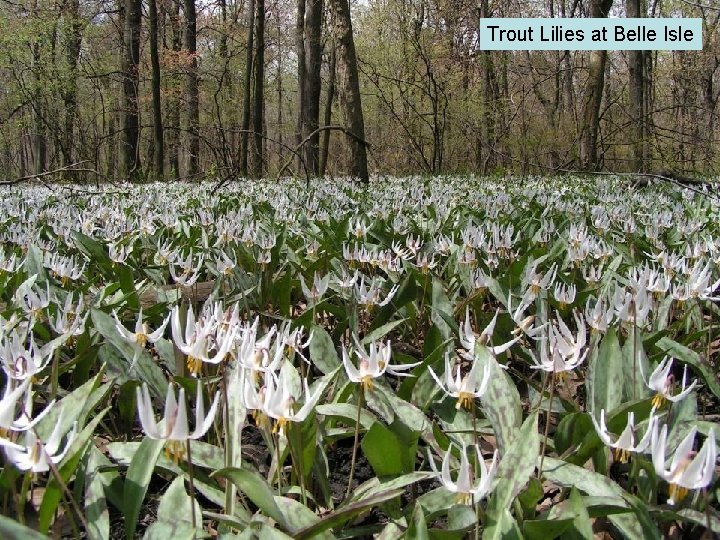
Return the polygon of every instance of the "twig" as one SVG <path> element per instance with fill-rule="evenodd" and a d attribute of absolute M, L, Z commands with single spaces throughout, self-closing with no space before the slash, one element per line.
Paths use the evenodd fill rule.
<path fill-rule="evenodd" d="M 103 176 L 99 172 L 94 169 L 88 168 L 74 168 L 85 163 L 89 163 L 89 160 L 84 160 L 79 162 L 61 167 L 53 170 L 21 177 L 12 180 L 0 181 L 0 185 L 14 185 L 25 181 L 38 179 L 63 172 L 88 172 L 93 173 L 99 176 Z"/>

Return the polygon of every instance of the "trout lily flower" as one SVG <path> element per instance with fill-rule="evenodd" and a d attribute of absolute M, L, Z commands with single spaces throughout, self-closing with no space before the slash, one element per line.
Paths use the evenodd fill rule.
<path fill-rule="evenodd" d="M 330 278 L 330 274 L 328 274 L 324 277 L 320 277 L 317 272 L 314 272 L 312 287 L 308 287 L 303 277 L 300 278 L 302 291 L 308 302 L 312 304 L 317 304 L 321 299 L 328 289 Z"/>
<path fill-rule="evenodd" d="M 192 308 L 188 308 L 184 332 L 181 324 L 179 306 L 174 306 L 171 315 L 171 326 L 173 338 L 177 346 L 187 357 L 187 364 L 190 371 L 195 377 L 200 372 L 203 362 L 217 364 L 226 358 L 234 343 L 237 328 L 233 327 L 227 331 L 214 335 L 217 325 L 213 325 L 205 316 L 196 321 Z"/>
<path fill-rule="evenodd" d="M 674 384 L 672 375 L 670 373 L 672 368 L 673 358 L 665 357 L 651 374 L 649 379 L 645 380 L 645 376 L 642 370 L 642 363 L 639 364 L 642 377 L 647 387 L 656 392 L 652 400 L 653 407 L 659 408 L 667 401 L 675 403 L 685 398 L 697 385 L 697 379 L 687 386 L 687 365 L 684 366 L 681 388 L 680 392 L 674 395 L 672 393 Z"/>
<path fill-rule="evenodd" d="M 694 426 L 676 449 L 669 469 L 665 468 L 667 433 L 668 428 L 665 424 L 659 434 L 656 423 L 652 432 L 652 462 L 657 474 L 670 484 L 668 504 L 673 505 L 682 501 L 690 490 L 706 488 L 710 483 L 714 472 L 717 453 L 714 430 L 711 429 L 700 451 L 692 458 L 692 451 L 697 430 Z"/>
<path fill-rule="evenodd" d="M 17 444 L 0 438 L 0 446 L 3 446 L 7 458 L 19 469 L 23 471 L 30 471 L 35 473 L 46 472 L 50 469 L 50 463 L 56 465 L 65 457 L 75 437 L 77 429 L 76 421 L 67 437 L 65 447 L 60 450 L 64 430 L 61 413 L 50 436 L 46 442 L 39 440 L 33 429 L 26 432 L 23 444 Z"/>
<path fill-rule="evenodd" d="M 433 472 L 440 475 L 443 486 L 449 491 L 457 494 L 457 503 L 469 505 L 479 501 L 490 493 L 492 484 L 498 468 L 498 450 L 494 451 L 492 462 L 489 469 L 478 446 L 474 445 L 480 469 L 479 481 L 475 482 L 473 478 L 473 472 L 467 457 L 467 446 L 463 444 L 460 453 L 460 467 L 456 481 L 452 480 L 450 469 L 450 461 L 453 445 L 451 442 L 442 462 L 441 471 L 437 469 L 431 456 L 430 463 Z"/>
<path fill-rule="evenodd" d="M 541 342 L 541 352 L 539 361 L 533 356 L 535 364 L 530 368 L 561 374 L 572 370 L 583 362 L 588 354 L 588 350 L 585 346 L 586 342 L 586 329 L 584 319 L 575 313 L 575 318 L 578 330 L 575 336 L 561 318 L 557 318 L 549 327 L 549 333 L 547 341 Z"/>
<path fill-rule="evenodd" d="M 628 412 L 627 422 L 626 426 L 619 436 L 610 435 L 605 422 L 605 409 L 601 409 L 599 425 L 592 414 L 591 417 L 597 433 L 603 443 L 612 448 L 613 448 L 615 459 L 621 463 L 627 463 L 629 459 L 630 453 L 643 453 L 648 447 L 651 440 L 652 431 L 658 418 L 655 414 L 655 409 L 651 410 L 647 428 L 642 438 L 636 443 L 636 432 L 633 412 Z"/>
<path fill-rule="evenodd" d="M 220 395 L 217 391 L 212 404 L 206 416 L 202 394 L 201 385 L 198 381 L 197 386 L 195 417 L 195 429 L 191 432 L 189 428 L 186 402 L 185 397 L 185 390 L 181 387 L 177 398 L 172 384 L 168 384 L 164 414 L 164 424 L 161 428 L 156 421 L 147 383 L 143 383 L 142 389 L 136 387 L 137 408 L 140 421 L 143 429 L 147 436 L 152 439 L 166 441 L 166 454 L 176 462 L 184 457 L 186 441 L 190 439 L 195 440 L 201 438 L 208 430 L 212 424 L 217 410 Z"/>
<path fill-rule="evenodd" d="M 364 391 L 371 390 L 374 388 L 374 379 L 383 375 L 386 371 L 397 376 L 409 376 L 409 374 L 403 372 L 412 368 L 420 364 L 421 362 L 405 364 L 390 365 L 391 347 L 390 342 L 382 343 L 372 342 L 367 352 L 355 337 L 355 344 L 354 351 L 359 360 L 359 367 L 354 365 L 344 345 L 342 349 L 343 355 L 343 364 L 347 374 L 351 382 L 360 383 Z"/>
<path fill-rule="evenodd" d="M 115 310 L 112 314 L 116 322 L 115 327 L 124 340 L 133 345 L 135 351 L 132 363 L 130 369 L 134 366 L 141 352 L 145 347 L 148 341 L 154 344 L 163 336 L 166 327 L 170 319 L 170 314 L 155 331 L 151 332 L 146 322 L 143 322 L 142 306 L 140 308 L 135 326 L 134 332 L 128 331 L 120 321 Z"/>
<path fill-rule="evenodd" d="M 466 308 L 466 315 L 464 323 L 460 325 L 460 343 L 467 352 L 463 356 L 471 361 L 474 357 L 476 345 L 486 345 L 491 341 L 499 312 L 499 308 L 495 313 L 494 317 L 486 327 L 479 335 L 474 333 L 470 319 L 469 308 Z M 488 348 L 493 355 L 498 355 L 507 350 L 519 340 L 521 336 L 516 336 L 515 338 L 503 344 L 494 347 L 490 346 Z"/>
<path fill-rule="evenodd" d="M 482 377 L 480 379 L 480 361 L 475 360 L 469 372 L 462 378 L 460 362 L 457 362 L 455 369 L 455 375 L 453 378 L 453 370 L 450 364 L 450 355 L 446 352 L 445 359 L 445 385 L 431 367 L 428 367 L 431 375 L 441 389 L 448 395 L 457 399 L 456 408 L 459 409 L 462 407 L 470 409 L 474 399 L 482 396 L 486 391 L 490 378 L 492 362 L 483 362 L 484 366 Z"/>
<path fill-rule="evenodd" d="M 30 389 L 30 379 L 26 379 L 13 389 L 11 380 L 8 381 L 0 403 L 0 434 L 4 434 L 6 430 L 19 431 L 27 431 L 36 425 L 51 409 L 55 402 L 53 401 L 48 404 L 44 410 L 33 419 L 32 416 L 32 393 Z M 15 413 L 19 398 L 24 395 L 26 396 L 22 414 L 16 420 Z"/>
<path fill-rule="evenodd" d="M 306 378 L 302 380 L 303 391 L 299 394 L 292 391 L 290 379 L 290 369 L 282 369 L 278 378 L 272 373 L 266 374 L 266 384 L 262 412 L 277 421 L 272 431 L 283 435 L 288 422 L 303 422 L 315 407 L 321 396 L 324 386 L 319 384 L 314 393 L 310 392 Z M 304 398 L 304 403 L 296 411 L 296 403 L 301 402 L 301 394 Z M 292 367 L 289 363 L 285 365 Z"/>

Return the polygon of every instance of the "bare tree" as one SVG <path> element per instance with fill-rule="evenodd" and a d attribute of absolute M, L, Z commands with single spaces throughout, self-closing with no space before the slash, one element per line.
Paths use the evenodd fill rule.
<path fill-rule="evenodd" d="M 164 139 L 162 117 L 161 88 L 159 55 L 158 48 L 158 18 L 156 0 L 149 0 L 148 11 L 149 9 L 149 34 L 152 77 L 151 83 L 152 87 L 153 131 L 153 171 L 154 175 L 157 179 L 161 179 L 164 175 Z"/>
<path fill-rule="evenodd" d="M 347 0 L 330 0 L 330 6 L 333 13 L 337 55 L 339 61 L 337 76 L 338 80 L 339 98 L 344 115 L 344 120 L 348 130 L 347 139 L 351 154 L 349 170 L 350 175 L 357 178 L 362 182 L 369 182 L 363 110 L 361 100 L 357 63 L 349 5 Z"/>
<path fill-rule="evenodd" d="M 196 8 L 194 0 L 184 0 L 185 17 L 184 38 L 186 54 L 188 54 L 186 72 L 186 84 L 188 119 L 188 168 L 187 175 L 194 178 L 199 172 L 200 143 L 199 132 L 199 98 L 197 52 Z"/>
<path fill-rule="evenodd" d="M 141 19 L 141 0 L 126 0 L 125 7 L 124 44 L 122 61 L 124 113 L 123 118 L 123 168 L 126 175 L 132 178 L 139 174 L 140 170 L 139 136 L 140 132 L 138 95 L 139 83 L 139 74 Z"/>

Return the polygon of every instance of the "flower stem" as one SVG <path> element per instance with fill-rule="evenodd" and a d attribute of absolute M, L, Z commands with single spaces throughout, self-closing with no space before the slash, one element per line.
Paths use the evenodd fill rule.
<path fill-rule="evenodd" d="M 541 450 L 540 464 L 538 474 L 538 480 L 542 477 L 543 466 L 548 435 L 549 431 L 550 419 L 552 411 L 552 406 L 554 395 L 556 374 L 553 370 L 550 380 L 550 394 L 549 401 L 546 418 L 546 422 L 544 431 L 544 435 Z"/>
<path fill-rule="evenodd" d="M 191 451 L 191 441 L 188 437 L 186 440 L 187 455 L 189 478 L 190 495 L 190 499 L 193 533 L 193 538 L 195 538 L 197 530 L 196 517 L 195 511 L 194 496 L 195 491 L 194 488 L 194 482 L 193 465 Z"/>
<path fill-rule="evenodd" d="M 345 495 L 345 499 L 347 500 L 351 491 L 355 468 L 359 435 L 361 409 L 363 397 L 363 390 L 362 386 L 359 386 L 359 394 L 358 398 L 356 418 L 353 447 L 351 461 L 351 467 L 348 480 L 348 484 Z"/>

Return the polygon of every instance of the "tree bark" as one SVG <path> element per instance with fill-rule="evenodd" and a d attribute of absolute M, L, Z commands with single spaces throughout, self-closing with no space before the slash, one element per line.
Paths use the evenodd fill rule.
<path fill-rule="evenodd" d="M 306 102 L 305 95 L 305 87 L 304 82 L 306 77 L 305 72 L 306 68 L 305 49 L 305 22 L 306 0 L 297 0 L 296 22 L 295 29 L 295 46 L 297 58 L 298 103 L 297 116 L 297 127 L 295 135 L 296 145 L 300 145 L 300 143 L 303 139 L 304 127 L 303 128 L 304 118 L 303 108 Z M 301 150 L 297 157 L 297 169 L 300 171 L 304 170 L 304 157 Z"/>
<path fill-rule="evenodd" d="M 192 178 L 197 176 L 199 169 L 200 140 L 199 135 L 199 95 L 197 65 L 197 53 L 196 42 L 197 38 L 196 19 L 196 9 L 194 0 L 184 0 L 185 18 L 184 39 L 186 52 L 188 56 L 186 76 L 186 85 L 188 116 L 188 168 L 187 175 Z"/>
<path fill-rule="evenodd" d="M 599 130 L 600 110 L 603 95 L 605 71 L 607 56 L 607 51 L 590 51 L 589 68 L 589 74 L 585 87 L 581 130 L 580 137 L 580 167 L 585 170 L 596 170 L 599 165 L 597 143 Z M 591 18 L 606 18 L 614 0 L 592 0 L 591 7 Z"/>
<path fill-rule="evenodd" d="M 645 148 L 646 143 L 644 97 L 645 82 L 644 77 L 644 51 L 628 51 L 629 101 L 629 110 L 632 126 L 630 133 L 632 140 L 632 157 L 630 165 L 632 172 L 645 172 Z M 626 17 L 631 18 L 641 18 L 640 0 L 626 0 Z"/>
<path fill-rule="evenodd" d="M 314 134 L 301 150 L 309 174 L 317 176 L 319 172 L 319 133 L 316 133 L 319 123 L 321 88 L 321 72 L 322 50 L 321 34 L 323 14 L 323 0 L 306 0 L 305 13 L 304 33 L 305 63 L 304 78 L 300 83 L 303 87 L 302 97 L 304 101 L 301 105 L 300 112 L 302 120 L 302 136 L 304 140 L 308 135 Z"/>
<path fill-rule="evenodd" d="M 161 78 L 158 47 L 158 20 L 156 0 L 149 0 L 149 33 L 152 79 L 151 83 L 152 87 L 153 131 L 153 173 L 156 179 L 162 179 L 164 175 L 164 137 L 162 119 L 161 86 Z"/>
<path fill-rule="evenodd" d="M 332 117 L 332 106 L 335 96 L 336 60 L 336 50 L 334 40 L 331 45 L 329 68 L 329 79 L 324 112 L 323 125 L 328 127 L 331 123 Z M 319 159 L 319 168 L 318 175 L 322 177 L 326 172 L 329 149 L 330 138 L 332 130 L 325 130 L 323 134 L 322 144 Z"/>
<path fill-rule="evenodd" d="M 168 156 L 168 161 L 171 171 L 172 177 L 177 180 L 180 176 L 180 113 L 181 107 L 180 90 L 182 83 L 180 75 L 177 71 L 171 77 L 172 90 L 166 102 L 167 109 L 166 116 L 168 128 L 167 144 Z M 180 7 L 178 2 L 174 0 L 166 0 L 170 8 L 168 12 L 171 32 L 171 49 L 175 58 L 179 58 L 182 48 L 182 30 L 180 24 Z"/>
<path fill-rule="evenodd" d="M 248 170 L 248 157 L 250 118 L 250 110 L 252 90 L 253 58 L 254 24 L 255 0 L 248 0 L 247 23 L 247 33 L 245 75 L 244 82 L 242 114 L 240 139 L 239 158 L 239 167 L 241 176 L 247 176 Z"/>
<path fill-rule="evenodd" d="M 253 112 L 254 146 L 252 175 L 256 178 L 262 177 L 264 164 L 264 137 L 263 139 L 264 127 L 264 54 L 265 46 L 264 37 L 265 15 L 265 4 L 264 0 L 256 0 L 255 31 L 255 47 L 256 51 L 254 64 L 253 93 Z"/>
<path fill-rule="evenodd" d="M 356 54 L 354 45 L 352 25 L 348 0 L 329 0 L 335 23 L 335 34 L 337 54 L 339 62 L 337 77 L 338 83 L 339 97 L 343 112 L 346 126 L 350 134 L 346 136 L 351 154 L 349 170 L 350 175 L 365 183 L 369 181 L 363 112 L 362 108 Z"/>
<path fill-rule="evenodd" d="M 134 179 L 140 172 L 139 135 L 140 134 L 138 92 L 139 88 L 139 66 L 141 19 L 141 0 L 126 0 L 125 9 L 124 44 L 122 68 L 123 76 L 123 96 L 124 104 L 123 127 L 123 171 L 130 179 Z"/>
<path fill-rule="evenodd" d="M 66 62 L 66 79 L 63 90 L 63 98 L 65 109 L 63 136 L 64 141 L 63 150 L 65 165 L 69 165 L 75 161 L 75 140 L 74 131 L 77 112 L 77 71 L 82 35 L 82 29 L 83 25 L 79 10 L 79 0 L 69 0 L 66 5 L 64 26 Z"/>

